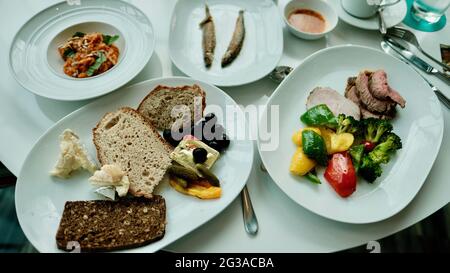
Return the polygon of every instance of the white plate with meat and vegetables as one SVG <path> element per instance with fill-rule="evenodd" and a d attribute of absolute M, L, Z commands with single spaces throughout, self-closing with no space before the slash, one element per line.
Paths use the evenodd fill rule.
<path fill-rule="evenodd" d="M 188 76 L 220 86 L 237 86 L 255 81 L 265 76 L 273 70 L 281 57 L 283 48 L 283 41 L 282 24 L 277 7 L 271 0 L 232 1 L 214 0 L 209 1 L 199 0 L 191 1 L 178 1 L 172 15 L 169 42 L 170 56 L 175 66 Z"/>
<path fill-rule="evenodd" d="M 379 51 L 359 46 L 346 45 L 324 49 L 310 56 L 283 81 L 271 97 L 260 121 L 260 128 L 267 128 L 271 117 L 278 118 L 273 106 L 279 106 L 279 131 L 271 133 L 271 138 L 259 138 L 258 145 L 263 163 L 276 184 L 293 200 L 305 208 L 326 218 L 349 223 L 368 223 L 380 221 L 396 214 L 409 204 L 421 188 L 438 154 L 443 134 L 443 120 L 439 100 L 421 77 L 405 64 Z"/>
<path fill-rule="evenodd" d="M 16 188 L 16 209 L 20 224 L 29 241 L 41 252 L 74 251 L 88 252 L 122 250 L 141 252 L 154 252 L 182 237 L 211 219 L 227 207 L 241 191 L 250 173 L 253 160 L 253 145 L 251 141 L 234 137 L 236 130 L 227 128 L 246 128 L 244 116 L 235 102 L 221 90 L 209 84 L 188 78 L 174 77 L 145 81 L 104 97 L 76 111 L 59 121 L 39 139 L 27 157 L 19 176 Z"/>
<path fill-rule="evenodd" d="M 10 48 L 9 61 L 12 74 L 21 85 L 28 90 L 38 95 L 52 99 L 68 101 L 81 100 L 97 97 L 108 93 L 124 85 L 139 73 L 148 62 L 153 53 L 155 41 L 155 36 L 151 22 L 143 12 L 131 4 L 121 1 L 92 0 L 84 2 L 80 5 L 70 5 L 66 2 L 62 2 L 49 7 L 32 17 L 17 33 Z"/>

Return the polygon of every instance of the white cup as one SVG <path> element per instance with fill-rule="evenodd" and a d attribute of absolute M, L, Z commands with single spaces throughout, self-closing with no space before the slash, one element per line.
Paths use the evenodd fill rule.
<path fill-rule="evenodd" d="M 367 18 L 373 16 L 377 11 L 377 7 L 376 3 L 379 1 L 375 0 L 342 0 L 341 3 L 344 10 L 351 15 L 360 18 Z"/>

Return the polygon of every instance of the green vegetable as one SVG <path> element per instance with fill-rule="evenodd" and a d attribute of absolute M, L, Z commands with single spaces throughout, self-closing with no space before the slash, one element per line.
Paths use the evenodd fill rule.
<path fill-rule="evenodd" d="M 356 120 L 351 116 L 346 116 L 343 114 L 339 114 L 336 120 L 338 125 L 336 131 L 337 134 L 346 133 L 356 134 L 360 129 L 360 122 Z"/>
<path fill-rule="evenodd" d="M 119 35 L 109 36 L 111 35 L 102 35 L 103 39 L 103 41 L 105 44 L 110 45 L 112 44 L 119 39 Z"/>
<path fill-rule="evenodd" d="M 390 121 L 373 118 L 363 119 L 364 129 L 364 134 L 365 140 L 374 143 L 378 143 L 383 134 L 392 131 L 393 127 L 391 123 L 389 122 Z"/>
<path fill-rule="evenodd" d="M 75 32 L 73 36 L 71 37 L 80 37 L 80 38 L 85 36 L 85 33 L 81 32 Z"/>
<path fill-rule="evenodd" d="M 88 76 L 92 76 L 95 72 L 96 70 L 100 68 L 101 64 L 106 61 L 106 57 L 104 53 L 100 51 L 98 52 L 98 56 L 94 64 L 90 66 L 87 72 L 87 73 Z"/>
<path fill-rule="evenodd" d="M 364 145 L 362 144 L 351 147 L 349 150 L 349 153 L 352 158 L 352 162 L 356 172 L 358 172 L 360 167 L 362 158 L 364 153 Z"/>
<path fill-rule="evenodd" d="M 315 169 L 312 170 L 305 175 L 306 178 L 311 182 L 315 184 L 321 184 L 321 182 L 319 178 L 317 176 Z"/>
<path fill-rule="evenodd" d="M 358 172 L 364 179 L 371 183 L 381 176 L 382 172 L 381 164 L 386 163 L 390 160 L 390 155 L 397 150 L 401 149 L 402 145 L 400 137 L 393 133 L 387 133 L 382 136 L 379 140 L 380 142 L 372 151 L 367 154 L 363 156 Z M 364 145 L 359 145 L 354 147 L 350 150 L 350 155 L 354 156 L 353 154 L 357 154 L 356 151 L 360 149 L 358 146 L 362 146 Z M 352 149 L 354 149 L 354 152 L 352 153 Z"/>
<path fill-rule="evenodd" d="M 73 57 L 75 55 L 75 51 L 72 48 L 68 47 L 64 50 L 63 56 L 67 58 L 68 57 Z"/>
<path fill-rule="evenodd" d="M 380 140 L 380 142 L 368 155 L 372 161 L 373 161 L 377 163 L 388 163 L 390 159 L 390 154 L 391 154 L 397 150 L 402 148 L 402 145 L 400 137 L 394 133 L 391 132 L 383 135 Z"/>
<path fill-rule="evenodd" d="M 203 175 L 203 177 L 207 179 L 213 186 L 220 187 L 220 182 L 218 178 L 207 168 L 204 165 L 200 164 L 196 164 L 196 167 L 199 172 Z"/>
<path fill-rule="evenodd" d="M 310 158 L 315 160 L 318 164 L 323 166 L 327 166 L 327 162 L 328 160 L 327 156 L 327 152 L 325 143 L 323 139 L 320 135 L 315 132 L 311 130 L 303 130 L 302 135 L 302 147 L 305 154 Z"/>
<path fill-rule="evenodd" d="M 196 172 L 193 171 L 182 166 L 177 165 L 173 165 L 169 167 L 168 171 L 174 176 L 182 178 L 189 181 L 195 181 L 199 179 L 199 177 Z"/>
<path fill-rule="evenodd" d="M 370 183 L 373 183 L 382 173 L 382 169 L 380 163 L 377 163 L 372 160 L 368 155 L 364 155 L 359 170 L 358 174 Z"/>
<path fill-rule="evenodd" d="M 304 123 L 309 126 L 324 126 L 328 127 L 332 129 L 336 129 L 338 124 L 334 115 L 328 107 L 324 104 L 320 104 L 315 106 L 311 108 L 300 117 L 300 120 Z"/>

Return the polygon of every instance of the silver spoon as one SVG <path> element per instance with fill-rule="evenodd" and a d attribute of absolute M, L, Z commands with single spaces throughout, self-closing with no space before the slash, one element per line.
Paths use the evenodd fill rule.
<path fill-rule="evenodd" d="M 278 66 L 269 74 L 269 78 L 278 84 L 282 82 L 286 77 L 293 69 L 292 67 L 286 66 Z"/>
<path fill-rule="evenodd" d="M 249 193 L 246 185 L 243 189 L 241 192 L 241 198 L 243 214 L 244 226 L 247 233 L 251 235 L 256 235 L 258 231 L 258 222 L 255 214 L 253 208 Z"/>
<path fill-rule="evenodd" d="M 241 192 L 241 198 L 243 214 L 244 226 L 247 233 L 251 235 L 256 235 L 258 231 L 258 222 L 252 204 L 250 196 L 248 190 L 247 186 L 245 186 Z M 269 74 L 269 78 L 273 80 L 274 82 L 279 83 L 294 69 L 287 66 L 278 66 Z"/>

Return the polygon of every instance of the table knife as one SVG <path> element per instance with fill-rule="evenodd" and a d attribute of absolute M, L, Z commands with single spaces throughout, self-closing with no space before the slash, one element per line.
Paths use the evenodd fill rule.
<path fill-rule="evenodd" d="M 450 99 L 445 96 L 440 90 L 429 81 L 413 67 L 412 67 L 425 81 L 431 88 L 435 93 L 440 101 L 449 109 L 450 109 Z M 381 45 L 382 49 L 388 54 L 393 56 L 397 58 L 405 63 L 409 65 L 410 64 L 407 59 L 398 53 L 388 42 L 382 40 Z"/>
<path fill-rule="evenodd" d="M 393 50 L 403 57 L 409 62 L 421 70 L 428 74 L 434 75 L 439 78 L 443 81 L 448 85 L 450 85 L 450 78 L 444 73 L 435 68 L 419 57 L 418 57 L 407 49 L 405 47 L 394 40 L 388 37 L 385 40 Z"/>

